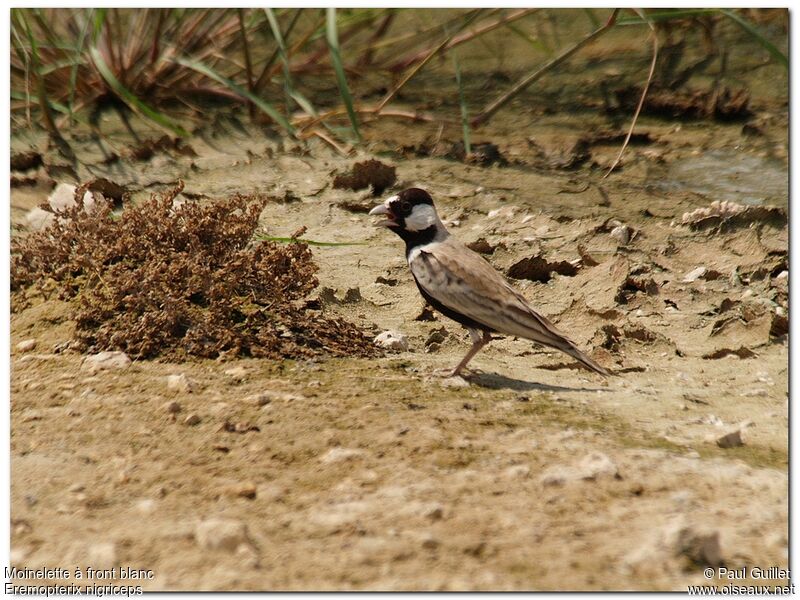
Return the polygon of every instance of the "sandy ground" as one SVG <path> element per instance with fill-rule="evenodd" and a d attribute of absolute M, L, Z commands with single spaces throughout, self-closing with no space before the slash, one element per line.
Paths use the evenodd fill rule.
<path fill-rule="evenodd" d="M 423 305 L 407 270 L 398 238 L 373 227 L 365 214 L 340 208 L 339 202 L 376 203 L 367 193 L 332 190 L 330 174 L 353 164 L 321 144 L 299 153 L 259 135 L 215 125 L 190 140 L 197 158 L 159 153 L 148 161 L 92 169 L 134 189 L 138 199 L 182 176 L 191 202 L 254 191 L 299 201 L 269 203 L 262 217 L 264 232 L 286 236 L 305 224 L 307 239 L 362 242 L 366 245 L 314 248 L 325 310 L 344 315 L 374 334 L 393 329 L 407 336 L 411 349 L 375 360 L 135 362 L 126 369 L 89 373 L 76 353 L 53 353 L 73 333 L 68 306 L 51 299 L 12 315 L 11 450 L 12 563 L 18 567 L 121 567 L 152 570 L 153 578 L 138 582 L 147 590 L 673 590 L 707 582 L 702 569 L 788 566 L 788 343 L 781 324 L 787 310 L 787 226 L 750 222 L 725 230 L 693 230 L 675 223 L 686 212 L 722 199 L 744 201 L 766 189 L 760 200 L 785 205 L 786 107 L 768 104 L 757 112 L 762 134 L 754 139 L 737 124 L 641 122 L 654 141 L 631 147 L 623 170 L 602 181 L 600 167 L 613 161 L 619 143 L 592 145 L 591 162 L 569 172 L 546 165 L 568 151 L 594 121 L 520 112 L 485 131 L 512 164 L 484 167 L 396 151 L 437 136 L 436 125 L 380 123 L 366 128 L 368 143 L 360 158 L 373 156 L 397 166 L 399 189 L 413 185 L 429 189 L 453 234 L 470 244 L 483 237 L 494 250 L 487 258 L 503 272 L 523 258 L 540 256 L 551 262 L 583 260 L 574 274 L 516 283 L 528 300 L 617 376 L 606 379 L 579 369 L 565 356 L 512 339 L 495 342 L 473 360 L 470 381 L 436 378 L 432 371 L 456 364 L 470 344 L 464 331 L 442 317 L 420 321 Z M 12 223 L 22 224 L 26 210 L 45 200 L 49 188 L 44 184 L 12 190 Z M 166 378 L 179 373 L 189 380 L 184 389 L 170 389 Z M 743 444 L 721 448 L 719 438 L 738 431 Z M 37 340 L 31 351 L 15 349 L 25 339 Z M 755 167 L 762 169 L 760 181 L 748 180 Z M 620 226 L 630 241 L 611 235 Z"/>

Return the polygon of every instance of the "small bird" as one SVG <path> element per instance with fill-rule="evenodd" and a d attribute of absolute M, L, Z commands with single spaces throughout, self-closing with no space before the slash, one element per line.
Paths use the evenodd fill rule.
<path fill-rule="evenodd" d="M 449 375 L 458 376 L 473 357 L 493 339 L 492 333 L 521 337 L 559 350 L 571 356 L 591 370 L 603 375 L 610 373 L 584 353 L 571 341 L 558 331 L 550 321 L 530 307 L 523 295 L 512 287 L 507 280 L 482 257 L 451 236 L 439 218 L 430 195 L 422 189 L 410 188 L 388 198 L 381 204 L 372 209 L 369 214 L 385 216 L 376 226 L 388 227 L 406 243 L 406 257 L 413 277 L 421 294 L 433 308 L 465 327 L 469 332 L 473 343 L 471 349 Z"/>

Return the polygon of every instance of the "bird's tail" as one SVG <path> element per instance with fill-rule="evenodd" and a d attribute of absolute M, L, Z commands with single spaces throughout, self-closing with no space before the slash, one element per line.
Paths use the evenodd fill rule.
<path fill-rule="evenodd" d="M 588 369 L 604 376 L 608 376 L 612 374 L 583 352 L 568 338 L 555 327 L 552 322 L 529 306 L 523 296 L 508 285 L 507 289 L 520 301 L 516 304 L 508 304 L 507 309 L 512 318 L 503 323 L 504 327 L 494 327 L 508 335 L 515 335 L 526 338 L 543 345 L 557 349 L 576 359 Z"/>
<path fill-rule="evenodd" d="M 586 354 L 579 349 L 575 344 L 565 337 L 563 337 L 551 346 L 563 352 L 576 359 L 587 368 L 595 372 L 604 376 L 610 376 L 612 373 L 600 365 Z"/>

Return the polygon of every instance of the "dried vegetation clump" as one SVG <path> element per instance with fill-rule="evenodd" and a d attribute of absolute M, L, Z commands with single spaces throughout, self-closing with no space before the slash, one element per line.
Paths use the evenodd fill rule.
<path fill-rule="evenodd" d="M 167 357 L 180 360 L 190 356 L 213 358 L 234 355 L 274 358 L 295 358 L 327 353 L 338 355 L 373 355 L 373 345 L 356 326 L 340 319 L 324 317 L 305 299 L 317 285 L 315 262 L 306 243 L 252 242 L 266 197 L 236 196 L 225 201 L 203 204 L 173 202 L 182 189 L 182 185 L 123 212 L 120 218 L 113 214 L 110 203 L 92 212 L 83 211 L 84 185 L 75 192 L 76 206 L 57 213 L 54 223 L 46 229 L 12 241 L 11 272 L 12 310 L 21 310 L 37 292 L 73 302 L 77 348 L 84 351 L 121 350 L 137 358 Z"/>

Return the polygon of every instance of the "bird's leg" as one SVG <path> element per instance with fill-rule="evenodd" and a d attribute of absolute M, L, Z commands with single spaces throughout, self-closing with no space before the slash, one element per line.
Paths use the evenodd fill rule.
<path fill-rule="evenodd" d="M 466 355 L 450 374 L 451 378 L 459 375 L 473 357 L 485 346 L 492 340 L 492 338 L 488 331 L 483 331 L 482 333 L 478 330 L 470 328 L 469 331 L 473 344 L 471 348 Z"/>

